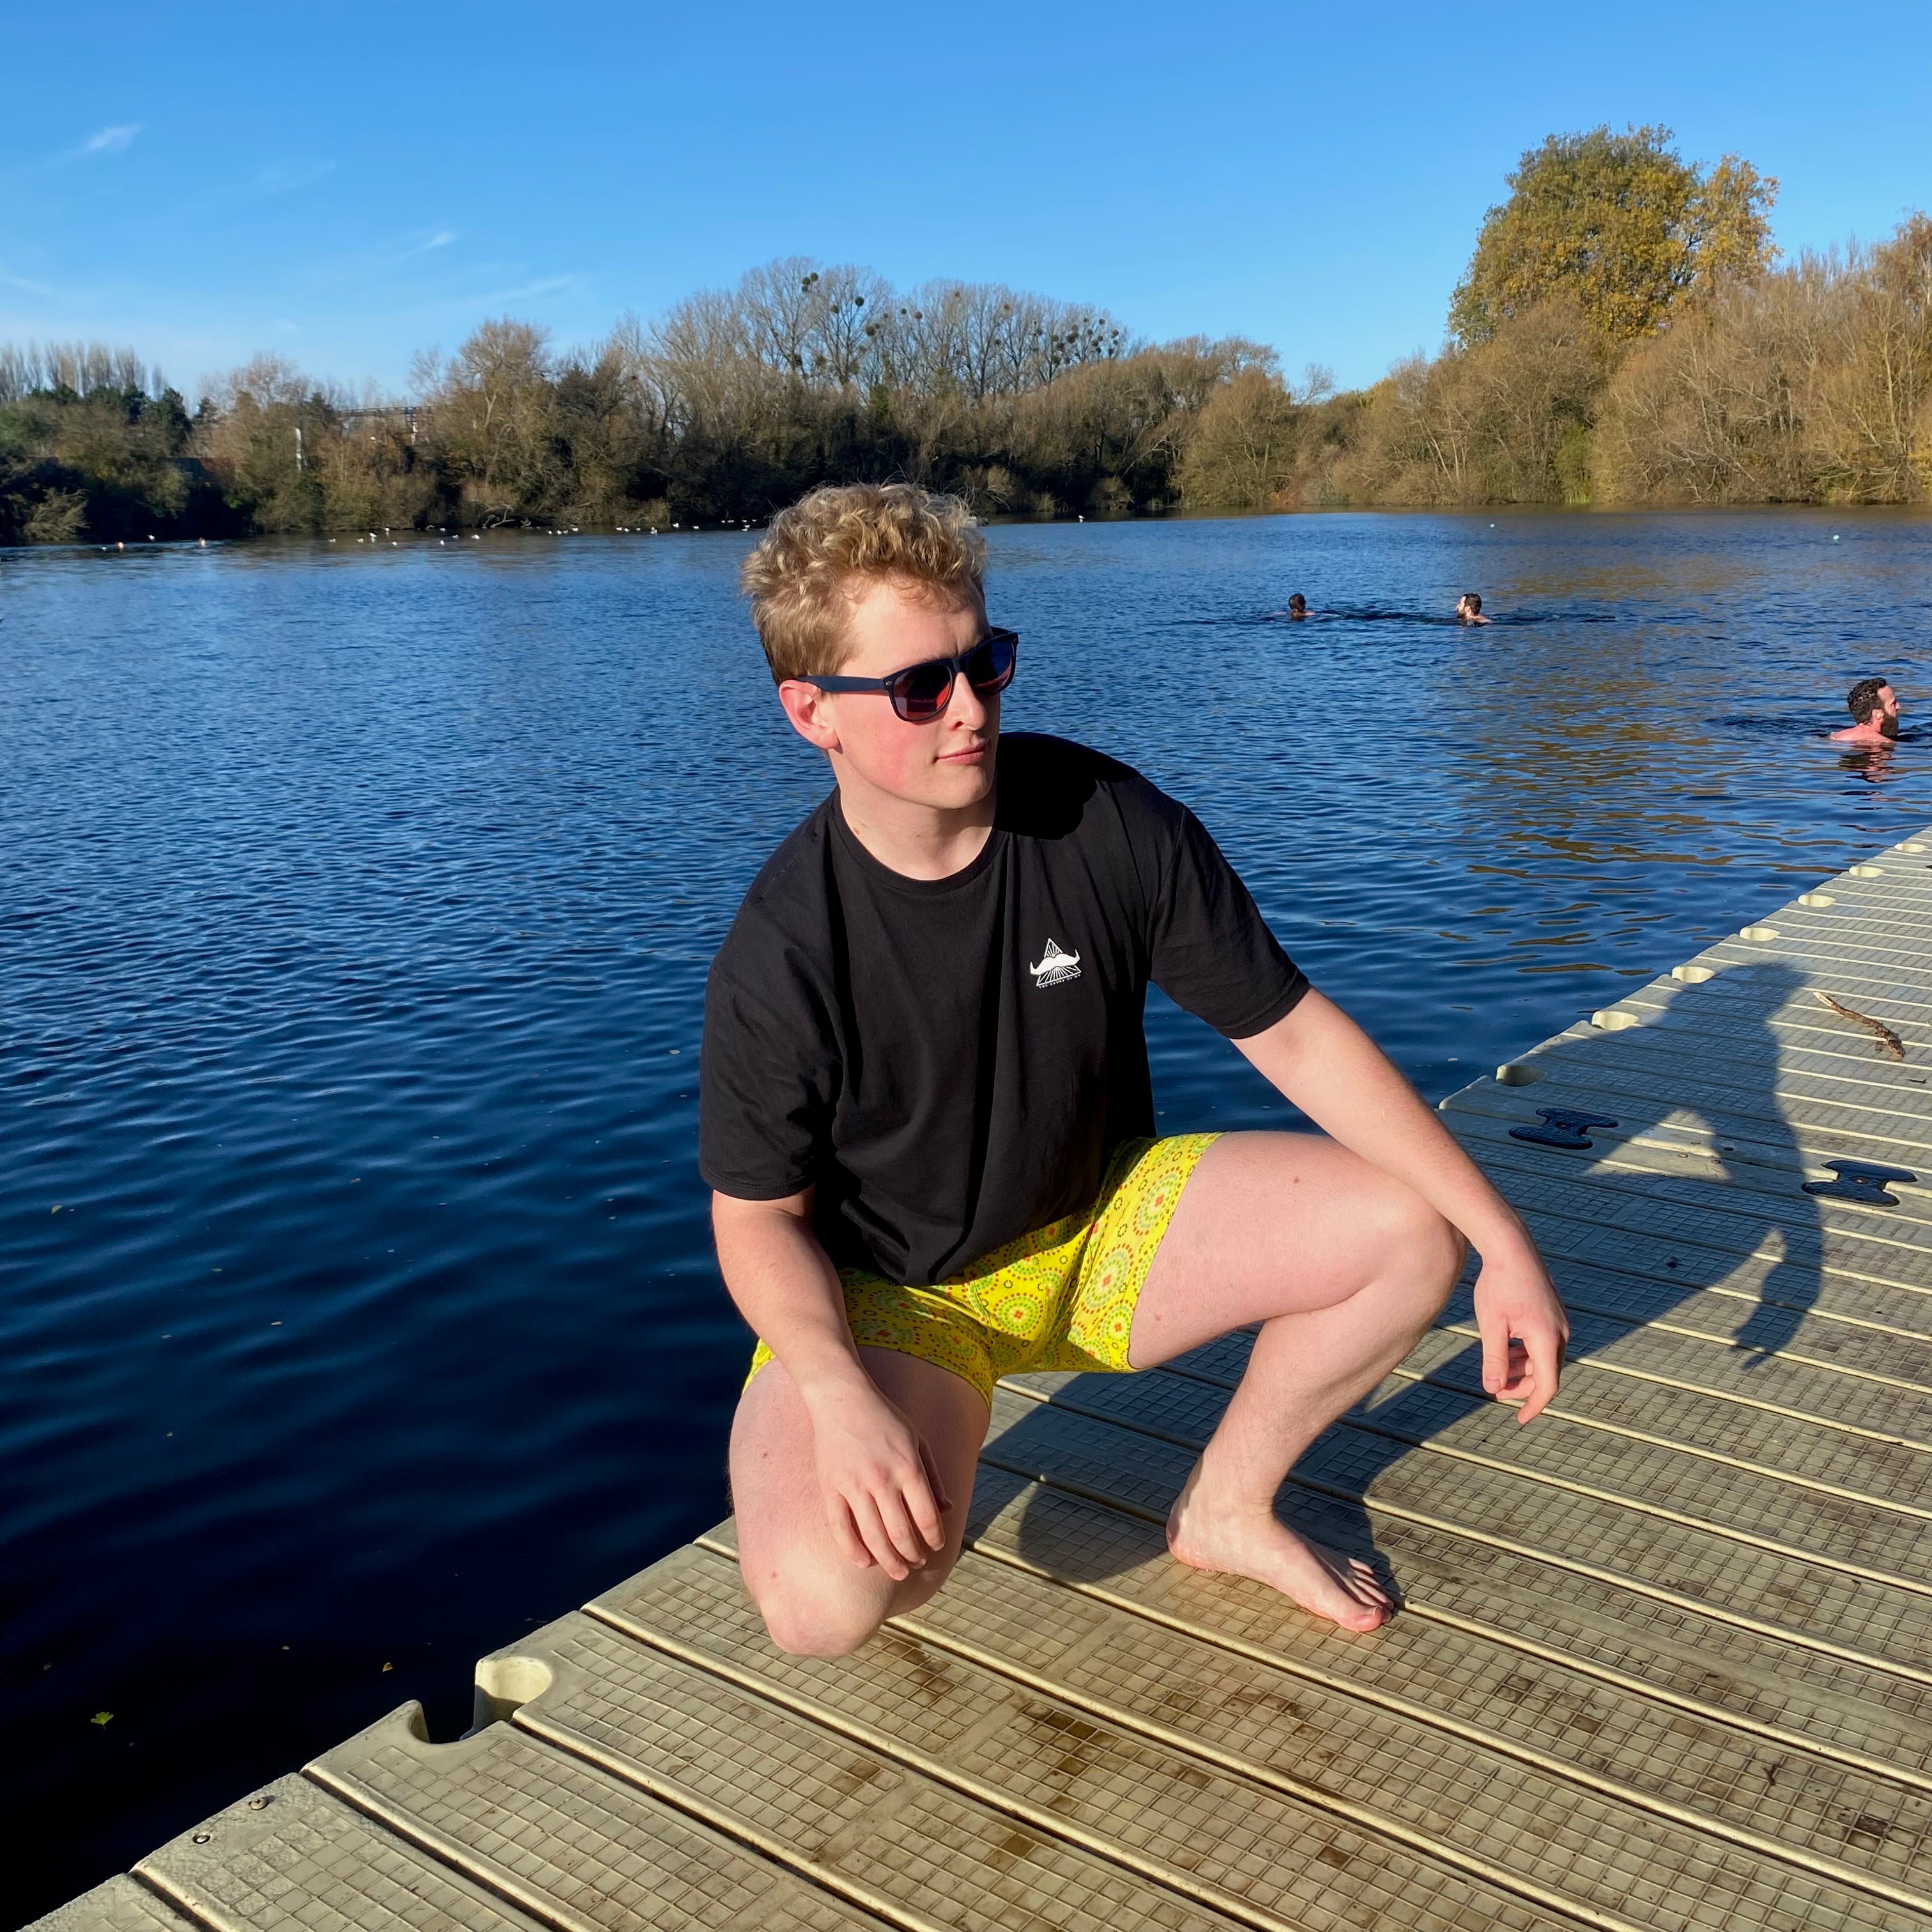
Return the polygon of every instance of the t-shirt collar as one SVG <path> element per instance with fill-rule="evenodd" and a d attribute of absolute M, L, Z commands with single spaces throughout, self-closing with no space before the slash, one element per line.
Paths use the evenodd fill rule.
<path fill-rule="evenodd" d="M 850 826 L 844 814 L 841 796 L 836 788 L 826 805 L 832 836 L 838 850 L 868 878 L 890 889 L 913 896 L 926 898 L 944 896 L 971 886 L 992 866 L 1010 835 L 995 824 L 980 851 L 968 865 L 953 874 L 937 880 L 916 879 L 899 873 L 884 864 L 868 850 Z"/>

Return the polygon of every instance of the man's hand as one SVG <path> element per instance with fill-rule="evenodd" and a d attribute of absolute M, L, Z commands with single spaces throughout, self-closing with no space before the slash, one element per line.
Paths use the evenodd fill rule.
<path fill-rule="evenodd" d="M 1498 1400 L 1519 1406 L 1518 1423 L 1526 1424 L 1542 1412 L 1557 1393 L 1570 1329 L 1562 1304 L 1533 1246 L 1491 1260 L 1486 1256 L 1474 1291 L 1474 1312 L 1482 1346 L 1482 1378 L 1484 1389 Z"/>
<path fill-rule="evenodd" d="M 813 1196 L 809 1189 L 778 1201 L 748 1201 L 714 1193 L 713 1220 L 721 1268 L 734 1301 L 755 1332 L 763 1336 L 800 1391 L 812 1424 L 814 1461 L 824 1506 L 836 1543 L 858 1568 L 878 1567 L 902 1581 L 946 1542 L 941 1514 L 951 1507 L 928 1445 L 866 1373 L 852 1340 L 837 1273 L 812 1228 Z"/>
<path fill-rule="evenodd" d="M 1275 1087 L 1340 1144 L 1412 1188 L 1477 1247 L 1485 1262 L 1475 1290 L 1475 1312 L 1483 1345 L 1483 1385 L 1492 1397 L 1520 1406 L 1520 1422 L 1530 1421 L 1555 1397 L 1569 1329 L 1563 1310 L 1525 1226 L 1444 1123 L 1358 1025 L 1318 991 L 1310 988 L 1286 1016 L 1264 1032 L 1234 1043 Z"/>
<path fill-rule="evenodd" d="M 812 1423 L 814 1462 L 824 1505 L 836 1540 L 858 1568 L 879 1567 L 896 1581 L 902 1580 L 946 1544 L 942 1513 L 952 1507 L 929 1448 L 897 1406 L 872 1386 L 848 1383 L 806 1400 Z"/>

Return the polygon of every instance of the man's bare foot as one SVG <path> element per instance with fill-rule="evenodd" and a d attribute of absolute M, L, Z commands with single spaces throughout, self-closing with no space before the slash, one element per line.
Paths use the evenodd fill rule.
<path fill-rule="evenodd" d="M 1178 1562 L 1210 1574 L 1234 1574 L 1252 1578 L 1282 1592 L 1309 1612 L 1353 1631 L 1376 1630 L 1394 1614 L 1394 1605 L 1368 1565 L 1308 1541 L 1282 1525 L 1268 1509 L 1220 1509 L 1202 1498 L 1197 1491 L 1198 1472 L 1190 1478 L 1171 1513 L 1167 1528 L 1168 1546 Z"/>

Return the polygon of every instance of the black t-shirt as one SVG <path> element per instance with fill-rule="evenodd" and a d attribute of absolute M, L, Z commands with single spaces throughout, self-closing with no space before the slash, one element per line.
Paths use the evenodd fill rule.
<path fill-rule="evenodd" d="M 1193 815 L 1127 766 L 1064 740 L 1018 734 L 999 741 L 997 821 L 981 854 L 963 870 L 937 881 L 900 876 L 868 854 L 846 826 L 835 791 L 775 852 L 748 892 L 708 979 L 700 1080 L 700 1168 L 712 1188 L 740 1199 L 777 1199 L 814 1186 L 817 1231 L 835 1261 L 921 1286 L 944 1278 L 998 1245 L 1093 1201 L 1118 1144 L 1155 1131 L 1142 1006 L 1148 981 L 1232 1039 L 1260 1033 L 1295 1006 L 1307 983 L 1273 938 L 1242 883 Z"/>

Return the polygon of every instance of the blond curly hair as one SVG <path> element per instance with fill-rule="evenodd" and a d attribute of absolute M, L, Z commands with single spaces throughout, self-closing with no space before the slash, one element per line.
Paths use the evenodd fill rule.
<path fill-rule="evenodd" d="M 982 603 L 986 545 L 969 511 L 961 500 L 904 483 L 822 485 L 777 515 L 742 568 L 740 580 L 775 681 L 836 674 L 850 651 L 844 632 L 852 609 L 872 584 L 886 580 L 920 589 L 937 601 Z"/>

